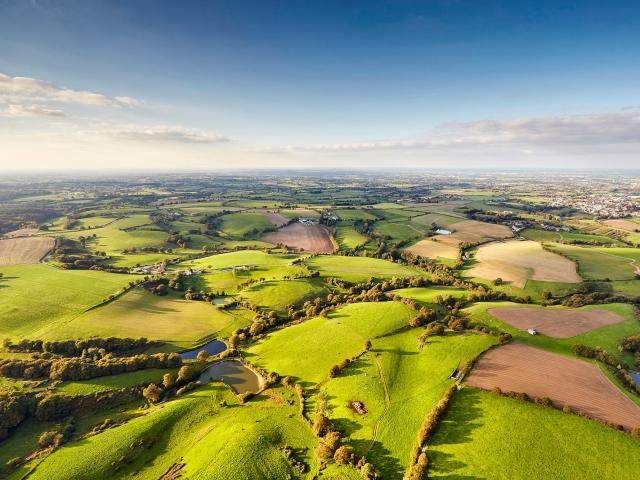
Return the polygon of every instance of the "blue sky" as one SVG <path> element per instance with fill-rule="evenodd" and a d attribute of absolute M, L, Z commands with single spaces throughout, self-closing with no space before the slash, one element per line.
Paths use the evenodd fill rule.
<path fill-rule="evenodd" d="M 171 167 L 179 157 L 183 166 L 195 168 L 255 167 L 375 167 L 392 165 L 425 168 L 459 166 L 632 167 L 639 163 L 640 121 L 640 6 L 637 2 L 453 1 L 188 1 L 0 0 L 0 155 L 0 162 L 19 157 L 24 168 L 86 168 L 104 166 Z"/>

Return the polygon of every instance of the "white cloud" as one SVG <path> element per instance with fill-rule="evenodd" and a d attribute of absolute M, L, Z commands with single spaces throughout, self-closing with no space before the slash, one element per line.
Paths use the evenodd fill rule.
<path fill-rule="evenodd" d="M 0 101 L 8 103 L 42 102 L 44 101 L 62 103 L 69 103 L 89 106 L 108 107 L 129 107 L 141 104 L 138 100 L 128 97 L 111 97 L 103 94 L 88 91 L 76 90 L 58 86 L 47 81 L 26 77 L 13 77 L 0 73 Z"/>
<path fill-rule="evenodd" d="M 227 137 L 219 134 L 193 129 L 176 126 L 156 125 L 152 126 L 148 126 L 132 124 L 119 125 L 111 124 L 101 124 L 92 129 L 80 132 L 85 133 L 104 135 L 110 136 L 118 139 L 138 141 L 139 142 L 169 142 L 199 144 L 226 143 L 231 140 Z"/>
<path fill-rule="evenodd" d="M 40 105 L 22 105 L 10 104 L 6 110 L 0 110 L 0 116 L 12 117 L 33 116 L 58 117 L 64 117 L 65 115 L 64 110 L 48 108 Z"/>
<path fill-rule="evenodd" d="M 344 152 L 397 150 L 420 151 L 434 151 L 453 150 L 472 147 L 485 147 L 516 148 L 520 151 L 534 151 L 536 146 L 551 150 L 562 150 L 568 148 L 573 150 L 588 149 L 594 146 L 620 146 L 640 144 L 640 112 L 624 112 L 601 113 L 560 117 L 529 118 L 504 121 L 496 120 L 486 120 L 471 122 L 455 122 L 442 125 L 433 130 L 430 134 L 420 138 L 388 139 L 323 145 L 289 146 L 281 150 L 294 151 Z"/>

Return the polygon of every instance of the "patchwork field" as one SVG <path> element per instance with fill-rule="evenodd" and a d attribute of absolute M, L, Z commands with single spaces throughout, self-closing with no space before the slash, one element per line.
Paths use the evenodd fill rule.
<path fill-rule="evenodd" d="M 38 263 L 53 247 L 55 243 L 55 239 L 50 237 L 36 236 L 27 237 L 0 239 L 0 266 L 8 265 L 31 264 Z"/>
<path fill-rule="evenodd" d="M 512 308 L 505 307 L 488 309 L 488 313 L 506 323 L 522 330 L 533 329 L 545 335 L 556 338 L 569 338 L 592 330 L 625 321 L 624 317 L 607 310 L 579 310 L 575 309 L 567 310 L 534 307 L 530 308 Z"/>
<path fill-rule="evenodd" d="M 612 219 L 601 222 L 606 225 L 617 229 L 624 230 L 630 232 L 640 232 L 640 222 L 632 219 Z"/>
<path fill-rule="evenodd" d="M 276 310 L 283 310 L 286 306 L 291 305 L 299 306 L 306 301 L 325 296 L 329 293 L 329 289 L 318 279 L 299 279 L 295 280 L 271 281 L 258 284 L 246 289 L 241 292 L 241 297 L 256 305 Z"/>
<path fill-rule="evenodd" d="M 581 279 L 577 272 L 576 266 L 573 262 L 562 256 L 544 250 L 539 243 L 531 241 L 508 241 L 506 242 L 497 242 L 479 247 L 475 255 L 476 264 L 466 272 L 468 276 L 485 278 L 491 280 L 498 278 L 511 283 L 518 288 L 523 288 L 529 279 L 549 282 L 572 283 L 580 283 Z"/>
<path fill-rule="evenodd" d="M 514 343 L 488 351 L 477 363 L 466 381 L 468 385 L 488 390 L 498 387 L 503 391 L 523 392 L 533 397 L 548 397 L 559 407 L 569 405 L 574 410 L 596 419 L 622 426 L 629 430 L 640 425 L 640 407 L 614 386 L 595 364 L 567 357 L 518 343 Z"/>
<path fill-rule="evenodd" d="M 226 215 L 222 217 L 222 224 L 220 228 L 221 232 L 226 235 L 232 237 L 241 237 L 253 235 L 269 229 L 273 227 L 271 219 L 262 213 L 239 212 Z"/>
<path fill-rule="evenodd" d="M 305 225 L 301 223 L 293 223 L 274 232 L 271 232 L 263 236 L 263 240 L 275 244 L 281 243 L 289 247 L 302 252 L 317 253 L 333 253 L 334 247 L 329 230 L 324 225 Z"/>
<path fill-rule="evenodd" d="M 406 251 L 424 257 L 435 259 L 437 258 L 456 259 L 459 254 L 459 249 L 455 246 L 439 241 L 428 239 L 424 239 L 407 248 Z"/>
<path fill-rule="evenodd" d="M 369 239 L 357 231 L 352 224 L 344 222 L 340 222 L 336 228 L 334 236 L 341 250 L 351 250 L 367 243 Z"/>
<path fill-rule="evenodd" d="M 640 469 L 640 443 L 629 436 L 589 419 L 471 388 L 463 388 L 456 396 L 446 413 L 428 449 L 429 462 L 429 479 L 454 479 L 545 480 L 549 479 L 566 480 L 597 480 L 608 479 L 633 480 Z"/>

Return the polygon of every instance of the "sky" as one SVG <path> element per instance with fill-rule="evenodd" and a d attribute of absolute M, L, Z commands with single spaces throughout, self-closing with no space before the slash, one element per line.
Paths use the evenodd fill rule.
<path fill-rule="evenodd" d="M 635 1 L 604 1 L 364 0 L 154 1 L 139 0 L 0 0 L 0 170 L 167 169 L 205 170 L 254 168 L 339 169 L 537 168 L 623 169 L 640 167 L 640 3 Z"/>

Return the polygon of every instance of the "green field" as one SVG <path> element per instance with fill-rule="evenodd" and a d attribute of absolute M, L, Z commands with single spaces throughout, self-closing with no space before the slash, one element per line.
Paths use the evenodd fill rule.
<path fill-rule="evenodd" d="M 186 463 L 183 474 L 189 478 L 229 479 L 285 478 L 290 474 L 298 478 L 280 448 L 287 443 L 296 449 L 298 459 L 312 466 L 311 451 L 315 444 L 313 435 L 296 414 L 298 409 L 283 400 L 295 397 L 292 392 L 279 389 L 274 392 L 282 401 L 263 396 L 245 405 L 240 405 L 226 387 L 214 385 L 200 388 L 192 393 L 153 408 L 144 415 L 130 420 L 124 424 L 83 440 L 74 441 L 46 458 L 29 477 L 36 479 L 111 479 L 116 471 L 118 476 L 154 480 L 160 477 L 178 460 Z M 223 399 L 229 407 L 219 407 Z M 216 462 L 211 462 L 211 456 L 214 451 Z"/>
<path fill-rule="evenodd" d="M 153 382 L 157 383 L 161 383 L 164 374 L 171 373 L 175 379 L 178 369 L 146 369 L 137 371 L 108 376 L 99 377 L 88 380 L 64 382 L 55 388 L 55 392 L 67 395 L 88 395 L 93 393 L 120 389 Z"/>
<path fill-rule="evenodd" d="M 347 222 L 340 222 L 336 228 L 334 235 L 334 237 L 338 243 L 341 251 L 351 250 L 365 244 L 370 240 L 356 230 L 353 225 Z"/>
<path fill-rule="evenodd" d="M 347 281 L 356 282 L 366 281 L 371 277 L 381 279 L 385 279 L 393 277 L 419 276 L 420 272 L 411 268 L 394 263 L 390 261 L 380 259 L 363 257 L 353 257 L 325 255 L 315 257 L 310 259 L 306 262 L 310 269 L 320 271 L 321 275 L 327 277 L 336 277 Z"/>
<path fill-rule="evenodd" d="M 242 212 L 225 215 L 222 219 L 222 224 L 220 228 L 221 232 L 226 235 L 232 237 L 241 238 L 249 235 L 255 230 L 259 232 L 272 228 L 272 224 L 268 218 L 261 213 L 249 213 Z"/>
<path fill-rule="evenodd" d="M 630 280 L 635 278 L 636 266 L 634 262 L 640 259 L 640 255 L 637 249 L 580 247 L 558 244 L 553 244 L 551 247 L 553 251 L 561 254 L 577 262 L 580 275 L 587 280 L 602 280 L 606 279 L 615 280 Z"/>
<path fill-rule="evenodd" d="M 292 376 L 300 379 L 306 384 L 317 383 L 326 378 L 330 367 L 344 359 L 352 357 L 362 351 L 365 341 L 397 330 L 407 325 L 410 315 L 409 307 L 397 302 L 384 302 L 382 303 L 358 303 L 345 306 L 330 314 L 328 318 L 318 317 L 272 333 L 265 339 L 247 349 L 248 358 L 257 365 L 285 376 Z"/>
<path fill-rule="evenodd" d="M 248 288 L 242 291 L 241 297 L 258 306 L 265 307 L 274 310 L 282 310 L 288 305 L 299 306 L 307 300 L 312 300 L 318 297 L 324 297 L 330 292 L 320 279 L 298 279 L 296 280 L 272 281 L 265 282 Z"/>
<path fill-rule="evenodd" d="M 106 305 L 91 310 L 69 321 L 47 334 L 52 337 L 61 339 L 72 338 L 82 338 L 96 335 L 106 337 L 112 336 L 137 338 L 144 337 L 153 340 L 168 342 L 185 348 L 199 345 L 208 337 L 213 336 L 228 337 L 233 330 L 246 326 L 251 318 L 242 310 L 222 310 L 203 301 L 189 301 L 172 292 L 165 296 L 158 296 L 138 287 Z"/>
<path fill-rule="evenodd" d="M 527 239 L 542 242 L 557 242 L 561 241 L 570 242 L 594 242 L 604 244 L 616 244 L 620 242 L 612 238 L 602 235 L 596 235 L 567 232 L 560 232 L 541 230 L 539 229 L 527 228 L 519 234 Z"/>
<path fill-rule="evenodd" d="M 377 220 L 378 216 L 369 209 L 363 209 L 356 208 L 352 209 L 337 209 L 332 212 L 342 220 Z"/>
<path fill-rule="evenodd" d="M 624 317 L 625 321 L 586 332 L 571 338 L 563 339 L 552 338 L 541 334 L 533 336 L 524 331 L 514 328 L 492 316 L 486 310 L 498 307 L 531 307 L 530 305 L 507 302 L 479 302 L 467 308 L 463 311 L 472 321 L 494 327 L 511 334 L 519 341 L 535 346 L 560 353 L 572 355 L 570 348 L 575 344 L 582 344 L 594 347 L 600 347 L 614 355 L 618 355 L 622 358 L 633 363 L 633 357 L 628 354 L 618 353 L 618 347 L 622 338 L 628 336 L 640 334 L 640 323 L 635 316 L 633 305 L 628 304 L 618 304 L 590 305 L 582 307 L 577 310 L 608 310 Z M 544 307 L 544 308 L 566 310 L 568 307 Z"/>
<path fill-rule="evenodd" d="M 418 330 L 406 330 L 402 332 L 373 340 L 373 352 L 363 357 L 344 373 L 329 381 L 322 389 L 329 399 L 330 417 L 336 421 L 340 429 L 347 432 L 358 456 L 368 452 L 368 458 L 382 469 L 383 478 L 400 478 L 408 465 L 410 453 L 416 442 L 415 438 L 425 416 L 453 382 L 449 375 L 461 364 L 473 358 L 496 342 L 495 338 L 484 335 L 452 335 L 431 338 L 423 350 L 418 348 Z M 347 407 L 352 400 L 362 401 L 370 412 L 365 415 L 359 415 Z M 377 429 L 377 437 L 372 440 L 375 425 Z M 385 400 L 385 390 L 389 396 Z"/>
<path fill-rule="evenodd" d="M 588 480 L 613 479 L 635 479 L 640 468 L 640 443 L 627 435 L 588 419 L 470 388 L 464 388 L 455 398 L 429 447 L 429 478 L 440 479 L 453 479 L 485 478 L 511 480 L 537 479 Z"/>
<path fill-rule="evenodd" d="M 430 227 L 435 223 L 437 227 L 446 228 L 453 224 L 460 222 L 461 218 L 439 213 L 430 213 L 411 218 L 413 222 Z"/>
<path fill-rule="evenodd" d="M 396 220 L 382 221 L 376 223 L 374 230 L 376 233 L 388 239 L 392 242 L 407 242 L 419 239 L 424 238 L 430 230 L 431 226 L 427 226 L 404 219 L 400 219 Z"/>
<path fill-rule="evenodd" d="M 0 267 L 3 276 L 0 280 L 0 335 L 14 338 L 35 337 L 55 334 L 57 328 L 76 317 L 89 308 L 102 302 L 106 297 L 119 291 L 137 277 L 130 275 L 120 275 L 97 271 L 75 270 L 60 270 L 44 264 Z"/>
<path fill-rule="evenodd" d="M 410 298 L 426 304 L 432 304 L 437 296 L 443 297 L 466 298 L 468 294 L 466 290 L 434 285 L 435 286 L 413 288 L 409 288 L 394 290 L 393 293 L 405 298 Z"/>

